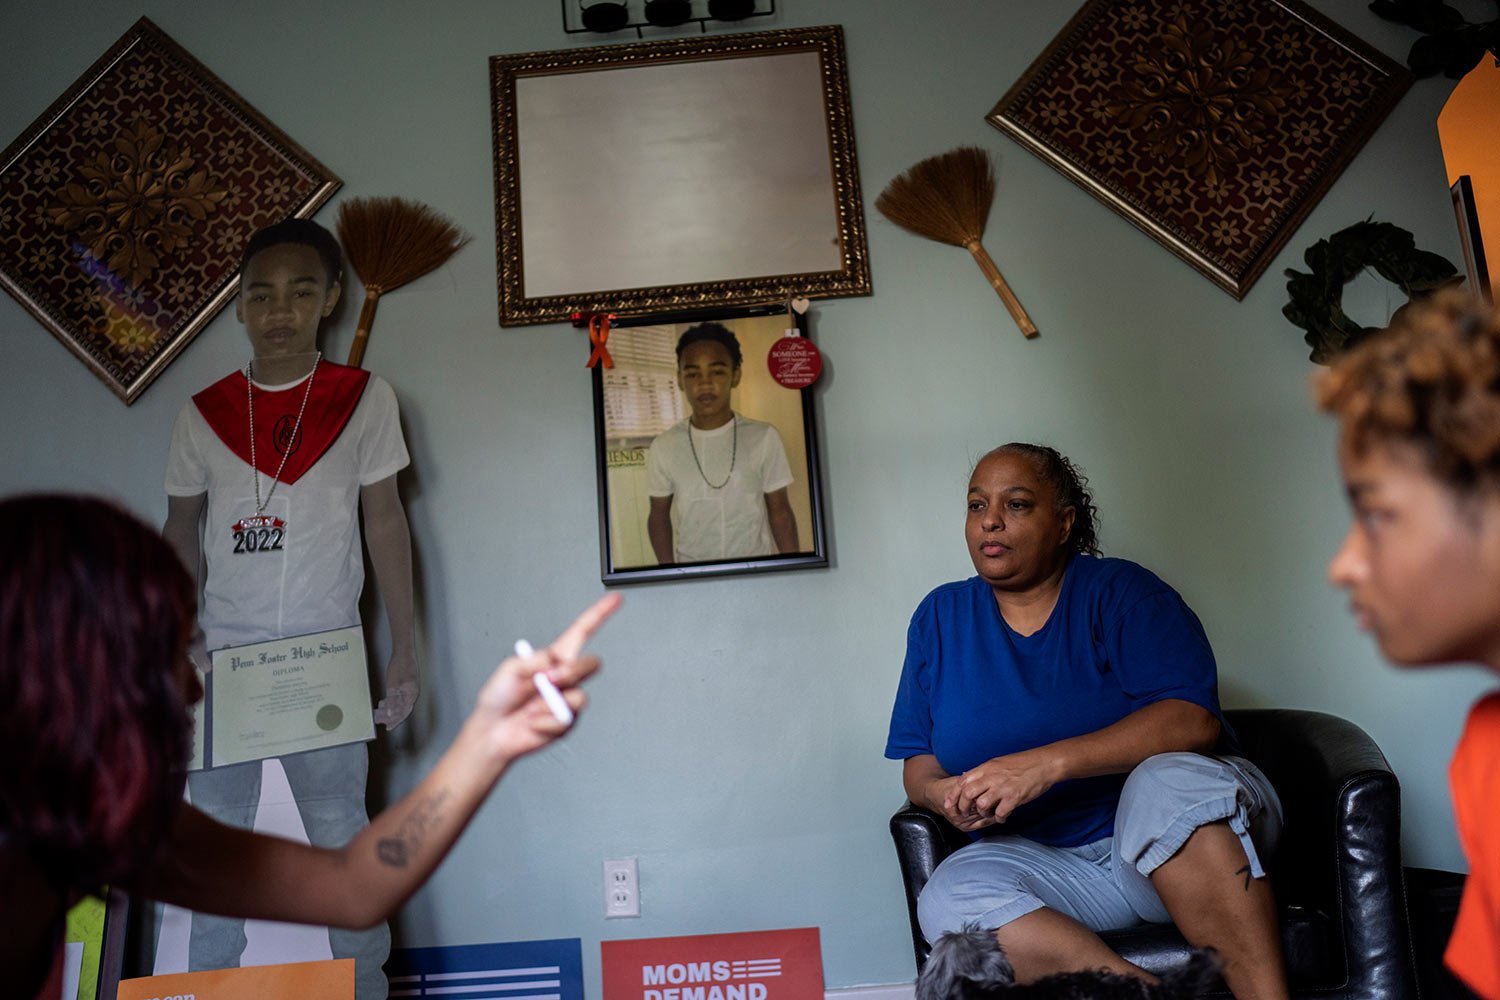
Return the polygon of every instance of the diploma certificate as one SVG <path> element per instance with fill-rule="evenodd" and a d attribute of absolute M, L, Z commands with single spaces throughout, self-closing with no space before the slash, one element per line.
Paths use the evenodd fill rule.
<path fill-rule="evenodd" d="M 213 668 L 208 675 L 208 694 L 195 731 L 196 746 L 208 754 L 203 767 L 222 766 L 374 739 L 375 735 L 362 629 L 355 627 L 217 650 L 212 653 Z M 201 737 L 206 715 L 207 740 Z"/>

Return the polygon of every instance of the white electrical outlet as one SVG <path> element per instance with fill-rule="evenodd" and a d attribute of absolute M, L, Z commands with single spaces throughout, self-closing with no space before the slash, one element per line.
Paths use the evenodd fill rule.
<path fill-rule="evenodd" d="M 609 918 L 640 917 L 640 904 L 637 859 L 633 857 L 620 859 L 603 859 L 604 887 L 604 917 Z"/>

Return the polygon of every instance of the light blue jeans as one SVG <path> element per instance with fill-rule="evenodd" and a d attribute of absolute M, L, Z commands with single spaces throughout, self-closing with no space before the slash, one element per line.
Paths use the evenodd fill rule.
<path fill-rule="evenodd" d="M 367 747 L 361 742 L 279 758 L 311 844 L 341 848 L 368 824 L 365 799 L 368 764 Z M 190 773 L 188 780 L 193 805 L 222 823 L 243 828 L 252 828 L 261 793 L 261 762 L 255 762 Z M 384 923 L 363 932 L 328 928 L 332 957 L 356 959 L 356 1000 L 387 1000 L 388 986 L 383 969 L 391 948 L 389 927 Z M 242 919 L 192 913 L 189 947 L 189 971 L 237 967 L 247 942 Z"/>
<path fill-rule="evenodd" d="M 1117 809 L 1114 836 L 1073 848 L 1048 847 L 1017 836 L 995 832 L 947 857 L 937 868 L 918 899 L 918 919 L 928 942 L 968 924 L 995 929 L 1043 906 L 1065 913 L 1096 932 L 1171 920 L 1148 876 L 1176 853 L 1198 827 L 1225 820 L 1242 843 L 1252 877 L 1265 877 L 1260 855 L 1273 851 L 1282 827 L 1282 809 L 1273 787 L 1254 765 L 1242 758 L 1171 752 L 1146 759 L 1127 777 Z"/>

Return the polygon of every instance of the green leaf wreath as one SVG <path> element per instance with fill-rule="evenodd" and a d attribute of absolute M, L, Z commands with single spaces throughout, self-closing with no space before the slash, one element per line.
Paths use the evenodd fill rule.
<path fill-rule="evenodd" d="M 1411 233 L 1393 224 L 1366 219 L 1315 243 L 1303 255 L 1311 274 L 1287 268 L 1289 302 L 1281 309 L 1285 318 L 1307 332 L 1304 339 L 1311 348 L 1310 361 L 1327 365 L 1338 353 L 1378 330 L 1362 326 L 1345 314 L 1342 307 L 1343 286 L 1369 267 L 1400 288 L 1410 299 L 1458 280 L 1456 267 L 1441 255 L 1417 249 Z"/>

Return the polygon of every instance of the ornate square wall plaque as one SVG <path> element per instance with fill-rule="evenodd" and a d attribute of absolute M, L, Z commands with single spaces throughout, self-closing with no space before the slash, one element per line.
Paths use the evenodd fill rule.
<path fill-rule="evenodd" d="M 988 120 L 1232 294 L 1241 299 L 1412 82 L 1408 71 L 1297 0 L 1089 0 L 989 114 Z"/>
<path fill-rule="evenodd" d="M 0 155 L 0 284 L 125 402 L 131 403 L 235 293 L 240 251 L 252 231 L 290 216 L 310 217 L 342 183 L 145 17 L 141 19 Z"/>

